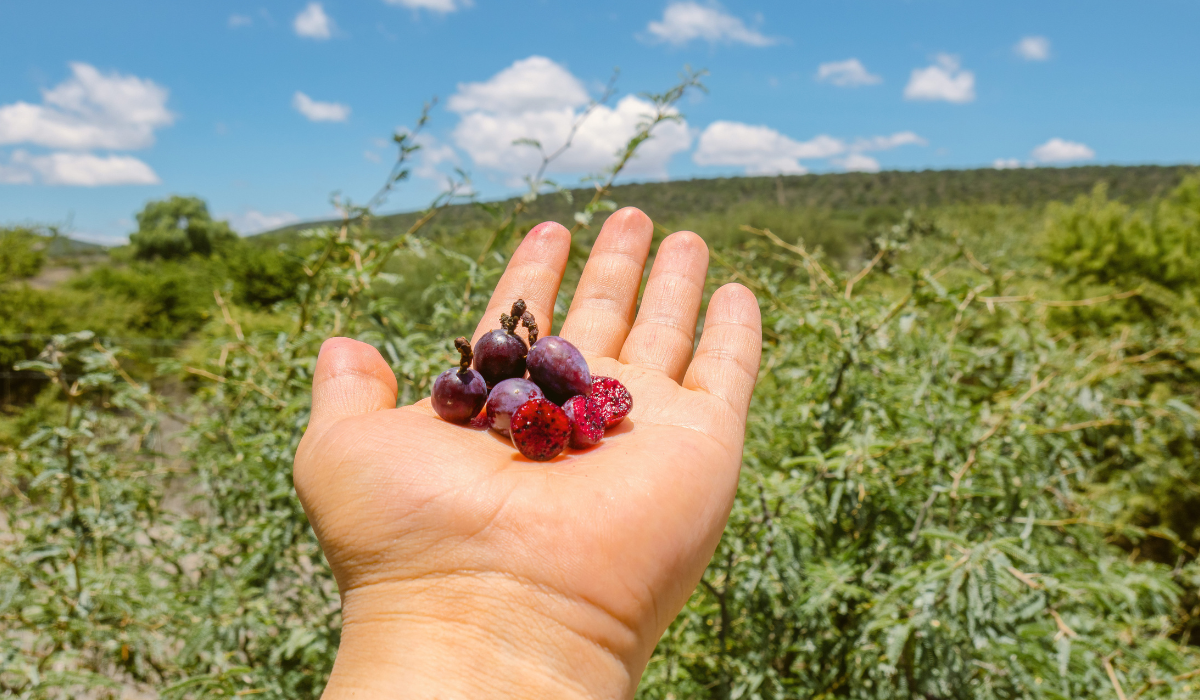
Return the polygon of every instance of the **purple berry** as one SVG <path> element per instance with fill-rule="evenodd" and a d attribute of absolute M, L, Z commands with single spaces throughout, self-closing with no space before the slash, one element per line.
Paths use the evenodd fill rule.
<path fill-rule="evenodd" d="M 609 377 L 595 376 L 592 380 L 589 401 L 602 415 L 605 428 L 610 428 L 620 423 L 631 410 L 632 406 L 632 397 L 628 390 L 617 380 Z"/>
<path fill-rule="evenodd" d="M 604 423 L 602 415 L 590 401 L 588 396 L 575 396 L 564 403 L 563 410 L 571 421 L 572 431 L 569 444 L 574 449 L 584 449 L 600 442 L 604 436 Z"/>
<path fill-rule="evenodd" d="M 462 357 L 459 369 L 449 369 L 442 373 L 435 379 L 432 390 L 432 405 L 435 412 L 446 421 L 459 424 L 469 423 L 482 409 L 487 399 L 487 387 L 483 376 L 477 371 L 470 368 L 472 351 L 470 345 L 464 337 L 455 339 L 455 345 Z"/>
<path fill-rule="evenodd" d="M 484 377 L 490 388 L 507 378 L 519 378 L 525 376 L 528 347 L 525 341 L 515 333 L 516 326 L 523 321 L 530 330 L 530 339 L 536 339 L 537 329 L 532 315 L 526 311 L 526 304 L 523 299 L 518 299 L 511 308 L 511 314 L 501 314 L 501 328 L 487 333 L 476 343 L 474 350 L 474 366 Z"/>
<path fill-rule="evenodd" d="M 573 396 L 589 394 L 592 382 L 591 375 L 587 363 L 578 349 L 563 338 L 555 336 L 547 336 L 539 339 L 530 348 L 527 359 L 527 366 L 531 380 L 541 388 L 547 398 L 560 405 Z"/>
<path fill-rule="evenodd" d="M 486 404 L 487 426 L 505 436 L 510 436 L 510 423 L 512 415 L 520 406 L 530 400 L 544 398 L 541 390 L 531 381 L 521 378 L 510 378 L 502 381 L 495 385 L 488 397 Z"/>
<path fill-rule="evenodd" d="M 570 440 L 572 429 L 571 423 L 563 409 L 551 402 L 544 399 L 532 399 L 521 406 L 512 415 L 511 426 L 512 440 L 515 447 L 527 458 L 537 461 L 548 461 L 561 453 Z"/>

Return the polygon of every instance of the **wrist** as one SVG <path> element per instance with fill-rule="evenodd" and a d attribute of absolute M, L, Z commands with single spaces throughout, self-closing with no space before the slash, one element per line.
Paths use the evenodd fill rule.
<path fill-rule="evenodd" d="M 413 581 L 377 583 L 347 592 L 343 599 L 343 631 L 335 666 L 323 696 L 327 700 L 409 697 L 413 700 L 484 700 L 488 698 L 553 698 L 557 700 L 606 700 L 632 697 L 641 669 L 635 633 L 603 612 L 544 590 L 535 590 L 506 576 L 474 574 Z"/>

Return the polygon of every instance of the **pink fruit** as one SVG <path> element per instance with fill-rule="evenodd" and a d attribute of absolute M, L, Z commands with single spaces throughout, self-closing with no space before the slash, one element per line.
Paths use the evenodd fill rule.
<path fill-rule="evenodd" d="M 543 399 L 532 399 L 521 406 L 512 414 L 510 428 L 513 445 L 527 458 L 537 461 L 547 461 L 560 454 L 569 442 L 572 431 L 571 422 L 564 410 L 550 401 Z"/>
<path fill-rule="evenodd" d="M 603 418 L 605 428 L 610 428 L 618 424 L 628 415 L 632 408 L 632 397 L 628 390 L 616 379 L 602 376 L 593 376 L 591 385 L 591 389 L 588 400 Z"/>
<path fill-rule="evenodd" d="M 574 449 L 583 449 L 596 444 L 602 440 L 604 435 L 604 421 L 602 415 L 588 400 L 586 396 L 574 396 L 563 405 L 563 410 L 571 422 L 572 428 L 569 445 Z"/>

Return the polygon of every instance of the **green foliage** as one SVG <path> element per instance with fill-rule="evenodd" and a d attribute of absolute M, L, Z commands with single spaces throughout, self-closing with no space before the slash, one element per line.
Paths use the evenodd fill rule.
<path fill-rule="evenodd" d="M 167 199 L 150 202 L 137 216 L 138 230 L 129 237 L 135 258 L 145 260 L 157 259 L 174 260 L 186 258 L 192 255 L 209 256 L 236 242 L 237 236 L 224 221 L 213 221 L 203 200 L 193 197 L 173 196 Z"/>
<path fill-rule="evenodd" d="M 1147 281 L 1174 291 L 1193 288 L 1200 282 L 1200 176 L 1195 175 L 1185 179 L 1170 195 L 1145 207 L 1137 208 L 1108 198 L 1105 185 L 1098 185 L 1089 197 L 1080 197 L 1071 205 L 1055 205 L 1051 207 L 1047 230 L 1046 259 L 1067 274 L 1072 281 L 1095 282 L 1103 284 L 1128 284 Z"/>
<path fill-rule="evenodd" d="M 33 277 L 42 269 L 46 258 L 46 242 L 44 238 L 28 228 L 0 228 L 0 283 L 9 280 Z"/>
<path fill-rule="evenodd" d="M 1195 182 L 1139 210 L 1094 198 L 1052 211 L 1044 237 L 1050 270 L 1037 265 L 1039 212 L 1002 204 L 942 206 L 925 214 L 904 213 L 904 196 L 878 189 L 882 175 L 863 175 L 852 210 L 808 200 L 794 218 L 779 201 L 732 203 L 722 215 L 682 206 L 667 213 L 707 237 L 714 257 L 708 286 L 735 280 L 753 286 L 764 313 L 764 362 L 749 424 L 742 481 L 728 529 L 700 587 L 659 644 L 638 694 L 645 698 L 1023 698 L 1116 697 L 1189 698 L 1199 693 L 1200 469 L 1197 323 L 1188 308 L 1105 317 L 1105 323 L 1080 324 L 1074 312 L 1122 304 L 1111 296 L 1134 278 L 1185 295 L 1186 260 L 1155 277 L 1150 262 L 1101 278 L 1078 246 L 1136 245 L 1131 220 L 1153 228 L 1167 257 L 1197 235 Z M 0 439 L 0 693 L 17 697 L 115 697 L 125 689 L 184 699 L 249 694 L 265 698 L 318 697 L 332 664 L 341 629 L 338 592 L 290 483 L 293 454 L 308 422 L 310 382 L 320 341 L 337 333 L 377 346 L 396 374 L 403 404 L 426 396 L 431 378 L 452 360 L 446 339 L 469 332 L 516 239 L 547 201 L 539 184 L 521 204 L 491 207 L 492 226 L 453 217 L 449 195 L 393 235 L 360 207 L 280 251 L 274 238 L 231 247 L 222 259 L 144 262 L 94 269 L 52 295 L 0 296 L 33 339 L 71 323 L 117 324 L 98 309 L 120 310 L 127 333 L 191 340 L 169 359 L 125 352 L 91 333 L 59 334 L 23 371 L 43 373 L 48 387 Z M 641 205 L 610 174 L 582 197 L 573 233 L 581 255 L 594 235 L 584 224 L 610 200 Z M 581 256 L 574 257 L 559 298 L 562 307 L 578 279 Z M 1047 185 L 1077 177 L 1067 171 L 1023 171 Z M 1098 298 L 1076 302 L 1071 294 L 1098 285 Z M 68 314 L 73 302 L 93 316 Z"/>
<path fill-rule="evenodd" d="M 1188 352 L 1170 353 L 1157 368 L 1143 363 L 1142 348 L 1162 342 L 1153 326 L 1128 329 L 1125 344 L 1063 337 L 1045 323 L 1054 302 L 997 303 L 996 298 L 1023 298 L 1034 282 L 985 258 L 978 270 L 962 252 L 931 269 L 926 259 L 897 255 L 890 276 L 846 299 L 846 277 L 811 288 L 753 264 L 770 249 L 750 247 L 727 270 L 757 282 L 769 338 L 752 413 L 741 491 L 728 530 L 699 593 L 660 644 L 644 697 L 972 697 L 1107 697 L 1114 691 L 1103 662 L 1108 658 L 1126 691 L 1152 697 L 1191 697 L 1195 687 L 1185 676 L 1199 663 L 1196 654 L 1176 641 L 1194 638 L 1196 610 L 1183 614 L 1183 571 L 1153 561 L 1176 564 L 1194 557 L 1200 531 L 1172 529 L 1165 516 L 1175 507 L 1163 493 L 1146 493 L 1136 506 L 1128 500 L 1130 492 L 1178 471 L 1177 488 L 1198 483 L 1196 388 Z M 1165 373 L 1190 381 L 1191 394 L 1166 405 L 1145 379 Z M 1115 540 L 1140 549 L 1133 556 L 1109 544 Z M 1148 522 L 1140 506 L 1161 517 Z"/>
<path fill-rule="evenodd" d="M 236 251 L 225 258 L 225 273 L 232 282 L 235 302 L 252 307 L 268 307 L 278 302 L 294 298 L 300 286 L 307 278 L 303 270 L 302 259 L 283 244 L 274 248 L 260 248 L 248 246 L 239 246 Z"/>

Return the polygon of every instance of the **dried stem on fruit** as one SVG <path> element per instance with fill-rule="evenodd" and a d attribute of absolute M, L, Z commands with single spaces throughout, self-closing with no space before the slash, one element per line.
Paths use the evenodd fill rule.
<path fill-rule="evenodd" d="M 470 369 L 473 358 L 473 352 L 470 344 L 465 337 L 460 336 L 454 340 L 455 348 L 461 353 L 460 372 L 465 372 Z"/>

